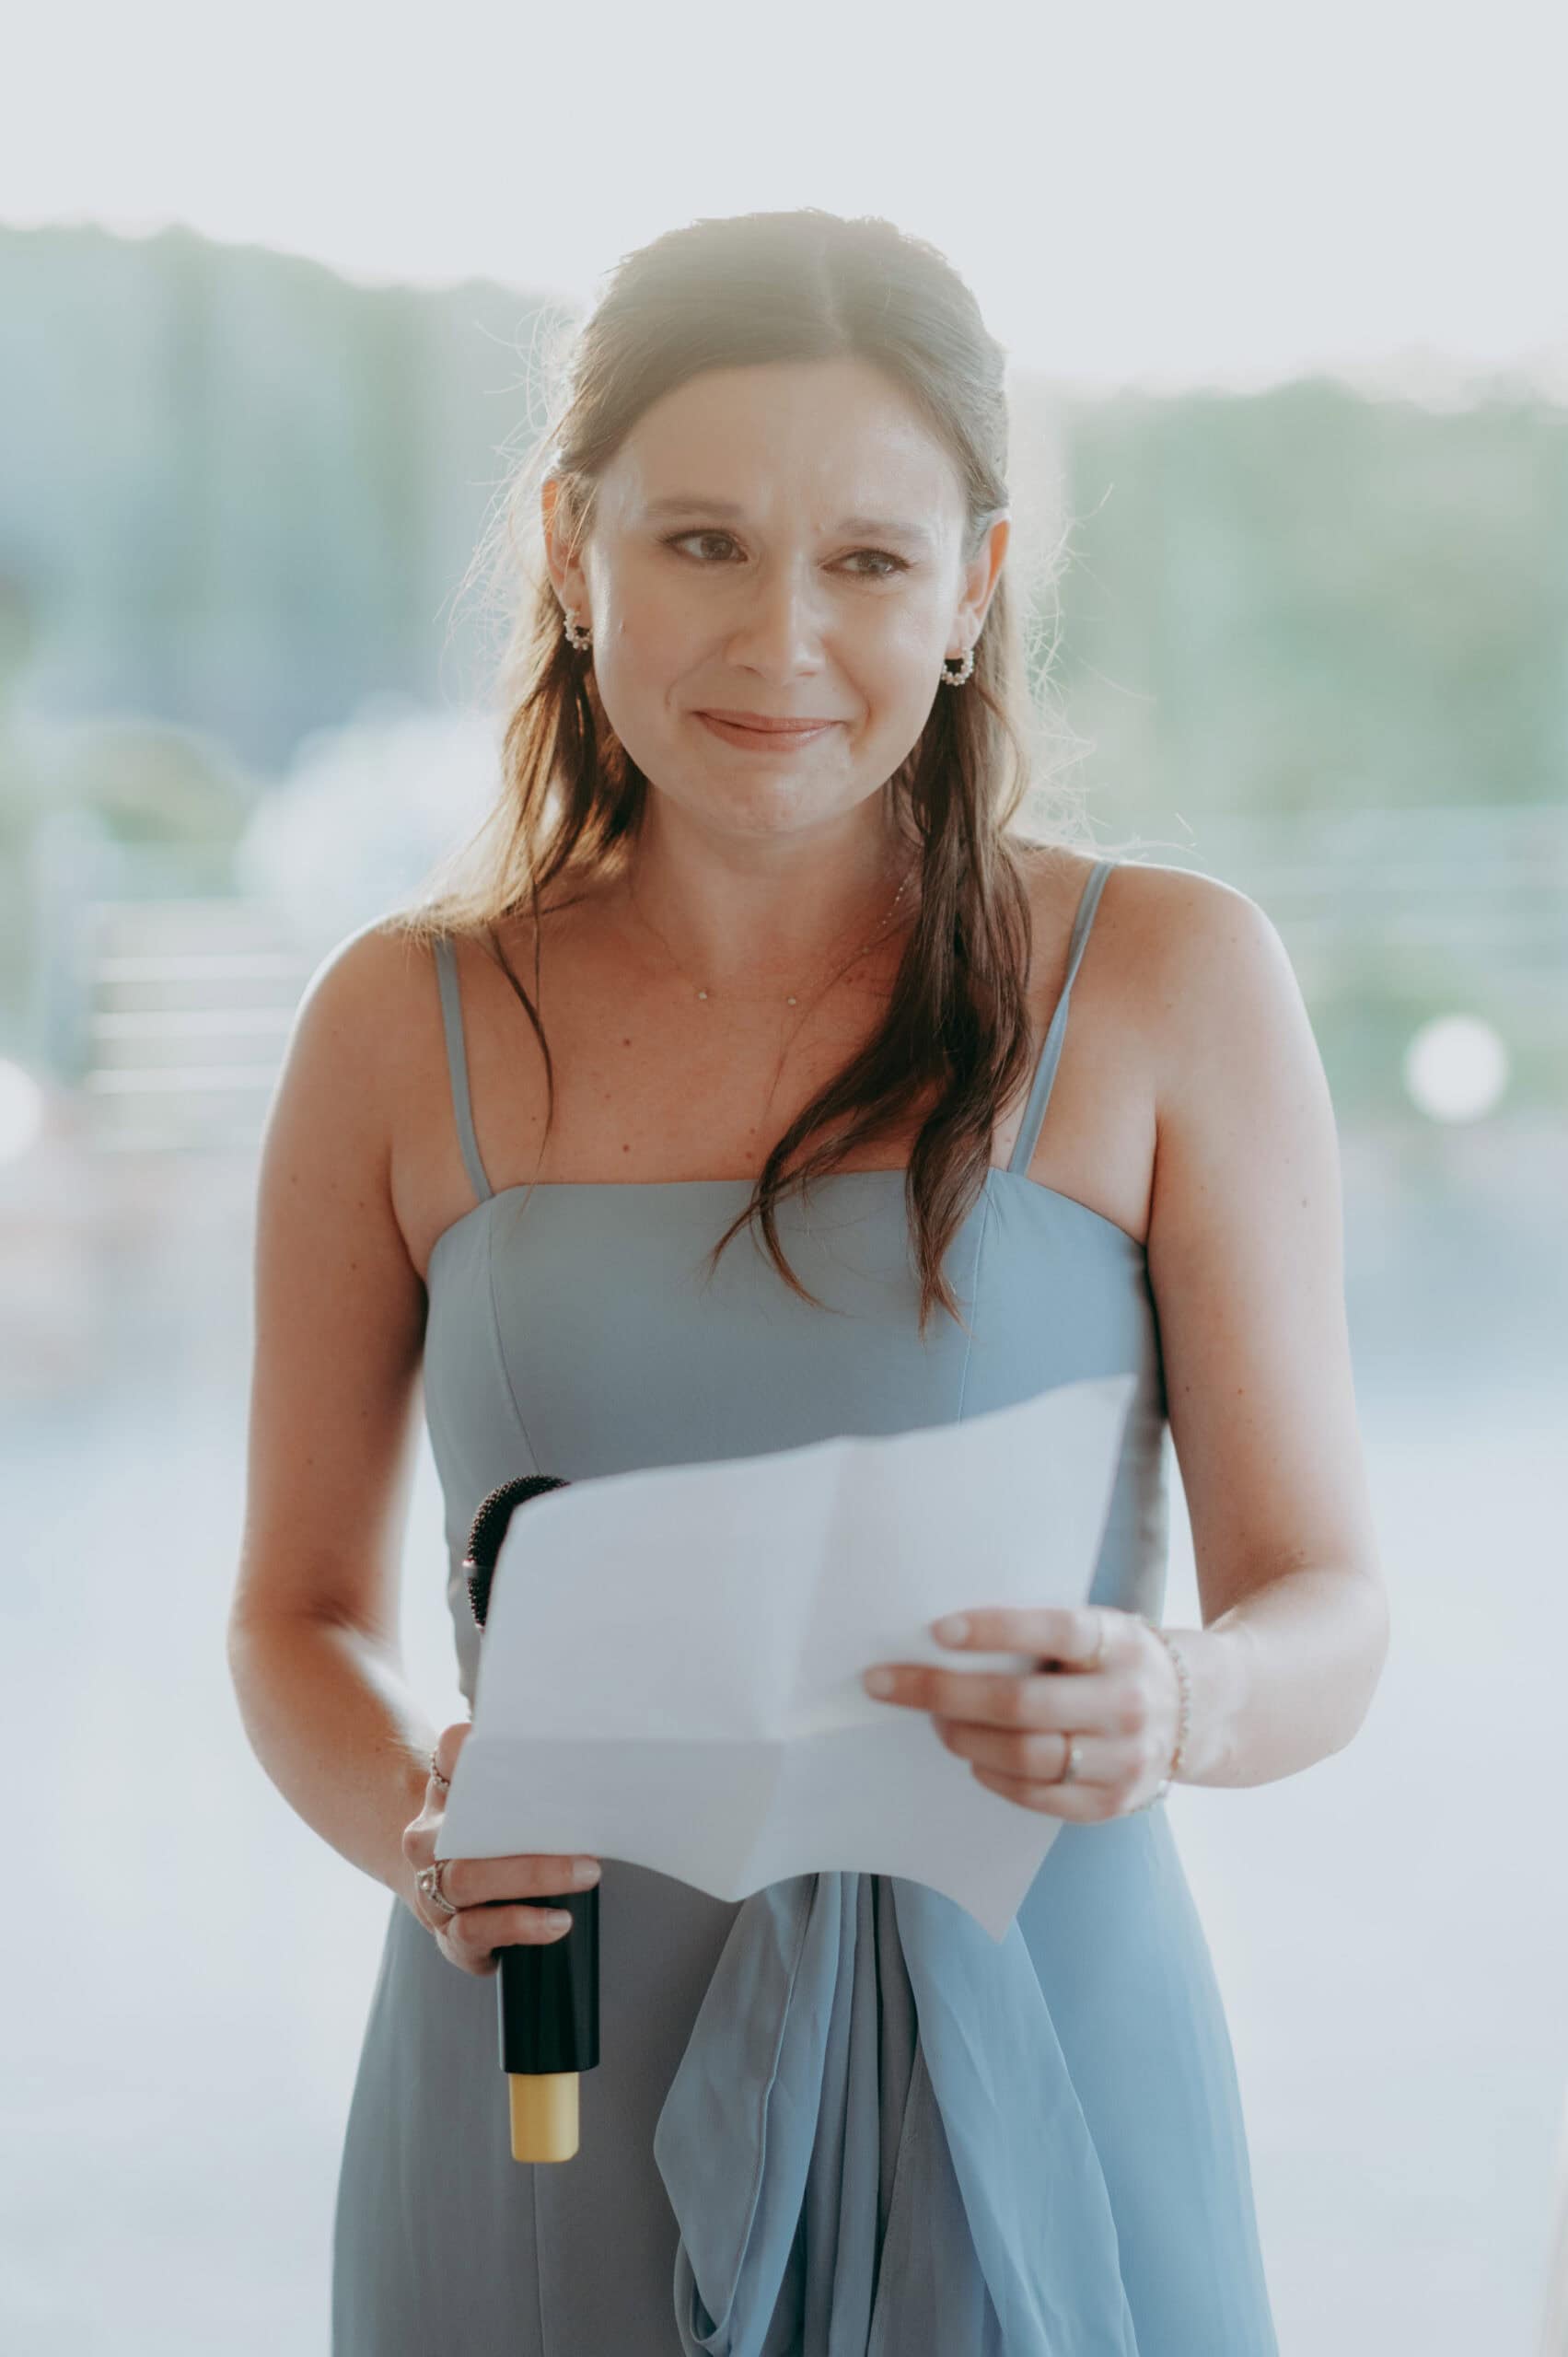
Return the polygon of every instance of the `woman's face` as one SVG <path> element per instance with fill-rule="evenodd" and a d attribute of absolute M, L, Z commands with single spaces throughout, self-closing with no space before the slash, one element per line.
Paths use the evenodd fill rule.
<path fill-rule="evenodd" d="M 977 637 L 1006 547 L 1009 524 L 998 518 L 972 565 L 961 563 L 962 496 L 956 466 L 896 386 L 866 362 L 841 359 L 707 370 L 659 401 L 642 416 L 602 478 L 592 535 L 570 565 L 549 532 L 556 483 L 541 492 L 552 576 L 565 612 L 591 623 L 598 692 L 618 737 L 649 781 L 703 827 L 753 835 L 827 825 L 881 787 L 912 750 L 939 691 L 943 656 L 960 655 Z M 702 717 L 714 712 L 828 724 L 815 736 L 728 738 Z"/>

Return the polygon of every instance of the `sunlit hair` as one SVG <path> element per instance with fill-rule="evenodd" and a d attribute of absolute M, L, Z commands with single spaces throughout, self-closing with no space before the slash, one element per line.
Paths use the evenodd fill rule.
<path fill-rule="evenodd" d="M 625 256 L 568 350 L 563 390 L 545 431 L 510 478 L 475 562 L 501 583 L 507 629 L 498 665 L 503 777 L 500 795 L 474 837 L 436 875 L 430 896 L 397 922 L 419 944 L 448 932 L 484 937 L 531 1022 L 546 1061 L 548 1132 L 554 1111 L 553 1063 L 536 1006 L 508 962 L 495 928 L 528 907 L 533 924 L 535 993 L 540 987 L 540 899 L 553 885 L 592 887 L 627 865 L 649 785 L 607 720 L 588 656 L 573 651 L 542 554 L 539 484 L 558 477 L 557 529 L 573 549 L 592 532 L 598 481 L 645 410 L 705 369 L 854 357 L 874 365 L 910 397 L 958 468 L 967 514 L 961 561 L 971 563 L 1009 498 L 1005 359 L 965 283 L 936 249 L 877 217 L 851 219 L 809 208 L 694 221 Z M 1030 697 L 1024 634 L 1005 563 L 990 601 L 969 681 L 949 691 L 934 679 L 931 714 L 909 756 L 886 784 L 894 831 L 919 852 L 916 903 L 884 1023 L 772 1144 L 747 1205 L 712 1248 L 710 1279 L 726 1245 L 754 1218 L 783 1281 L 821 1308 L 789 1266 L 780 1242 L 775 1205 L 928 1103 L 908 1161 L 904 1195 L 920 1284 L 919 1334 L 937 1304 L 965 1326 L 942 1266 L 948 1245 L 982 1190 L 1000 1109 L 1026 1086 L 1033 1065 L 1026 987 L 1032 942 L 1023 862 L 1085 837 L 1081 821 L 1023 832 L 1013 822 L 1041 789 L 1030 768 L 1040 716 Z M 534 570 L 519 559 L 524 540 L 540 554 Z"/>

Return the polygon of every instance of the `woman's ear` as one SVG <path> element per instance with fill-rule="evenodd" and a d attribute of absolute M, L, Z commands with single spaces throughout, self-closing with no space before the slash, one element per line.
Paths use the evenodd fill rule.
<path fill-rule="evenodd" d="M 975 557 L 965 569 L 964 590 L 956 620 L 960 621 L 966 644 L 972 644 L 980 634 L 999 577 L 1010 538 L 1011 521 L 1005 510 L 994 519 Z"/>
<path fill-rule="evenodd" d="M 545 556 L 552 585 L 565 612 L 579 612 L 586 597 L 586 584 L 579 561 L 566 554 L 564 528 L 567 517 L 561 505 L 561 482 L 558 476 L 547 475 L 540 483 L 540 520 Z"/>

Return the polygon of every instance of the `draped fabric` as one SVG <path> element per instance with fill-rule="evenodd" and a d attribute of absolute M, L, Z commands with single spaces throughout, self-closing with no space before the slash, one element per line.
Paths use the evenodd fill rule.
<path fill-rule="evenodd" d="M 1138 2357 L 1108 2187 L 1017 1921 L 999 1943 L 947 1896 L 903 1877 L 827 1872 L 787 1879 L 750 1895 L 738 1913 L 659 2118 L 653 2150 L 679 2227 L 673 2298 L 685 2357 L 897 2357 L 918 2347 L 990 2357 Z"/>

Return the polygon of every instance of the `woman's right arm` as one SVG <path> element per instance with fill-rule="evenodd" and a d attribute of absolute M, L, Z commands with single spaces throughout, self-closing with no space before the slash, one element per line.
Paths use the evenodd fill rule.
<path fill-rule="evenodd" d="M 239 1568 L 227 1626 L 227 1659 L 246 1733 L 263 1769 L 291 1806 L 339 1852 L 402 1898 L 417 1915 L 402 1834 L 424 1807 L 435 1730 L 407 1685 L 400 1649 L 400 1562 L 418 1436 L 425 1295 L 392 1208 L 389 1152 L 401 1004 L 408 1003 L 407 940 L 371 927 L 349 938 L 317 970 L 298 1006 L 265 1127 L 259 1174 L 254 1260 L 254 1334 L 246 1502 Z"/>

